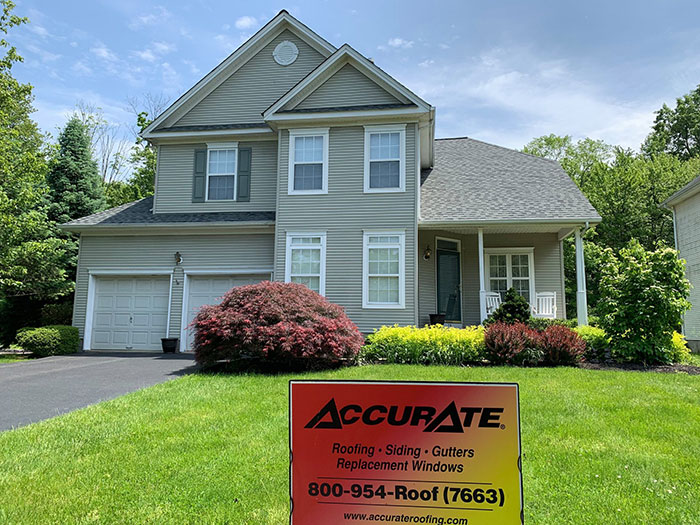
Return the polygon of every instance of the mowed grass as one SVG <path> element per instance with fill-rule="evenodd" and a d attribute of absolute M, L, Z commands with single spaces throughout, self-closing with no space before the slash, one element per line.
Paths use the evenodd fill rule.
<path fill-rule="evenodd" d="M 0 356 L 0 365 L 24 360 L 27 358 L 16 356 Z"/>
<path fill-rule="evenodd" d="M 0 434 L 0 524 L 64 523 L 167 524 L 288 524 L 287 382 L 292 376 L 248 376 L 191 375 L 41 423 Z M 406 366 L 370 366 L 302 376 L 309 378 L 477 381 L 515 381 L 520 383 L 526 523 L 535 524 L 700 524 L 700 377 L 677 374 L 583 370 L 579 369 L 461 368 Z"/>

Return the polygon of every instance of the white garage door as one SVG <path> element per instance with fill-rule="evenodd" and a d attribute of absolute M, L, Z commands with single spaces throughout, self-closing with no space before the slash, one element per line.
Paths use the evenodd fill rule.
<path fill-rule="evenodd" d="M 166 337 L 170 279 L 166 277 L 143 276 L 145 277 L 100 277 L 96 279 L 95 302 L 91 345 L 91 349 L 110 349 L 161 350 L 161 338 Z"/>
<path fill-rule="evenodd" d="M 270 274 L 252 275 L 226 275 L 188 276 L 188 289 L 186 326 L 189 326 L 202 306 L 217 304 L 221 301 L 223 295 L 232 288 L 256 283 L 270 279 Z M 187 329 L 187 350 L 192 350 L 194 335 L 192 330 Z"/>

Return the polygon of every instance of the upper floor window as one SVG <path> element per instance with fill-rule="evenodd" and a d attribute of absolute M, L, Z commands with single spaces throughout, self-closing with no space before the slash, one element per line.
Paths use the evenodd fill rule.
<path fill-rule="evenodd" d="M 206 193 L 208 201 L 219 200 L 235 200 L 236 186 L 237 158 L 238 152 L 237 143 L 219 143 L 215 144 L 208 144 L 207 170 L 206 185 Z"/>
<path fill-rule="evenodd" d="M 286 272 L 285 281 L 303 284 L 312 290 L 322 295 L 325 295 L 325 265 L 326 233 L 287 233 Z"/>
<path fill-rule="evenodd" d="M 363 308 L 404 308 L 405 302 L 405 256 L 404 252 L 405 232 L 401 231 L 391 231 L 387 232 L 365 232 L 363 246 Z"/>
<path fill-rule="evenodd" d="M 328 147 L 329 131 L 327 127 L 322 129 L 304 129 L 290 130 L 289 161 L 289 175 L 288 194 L 324 194 L 328 192 Z"/>
<path fill-rule="evenodd" d="M 364 192 L 390 192 L 405 191 L 405 125 L 392 125 L 388 126 L 365 126 L 364 171 Z"/>

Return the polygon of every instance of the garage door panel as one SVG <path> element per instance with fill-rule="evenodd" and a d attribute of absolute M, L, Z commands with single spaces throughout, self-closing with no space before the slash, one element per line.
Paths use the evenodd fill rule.
<path fill-rule="evenodd" d="M 160 349 L 160 339 L 166 335 L 169 296 L 170 276 L 155 277 L 147 276 L 125 277 L 95 278 L 95 308 L 93 314 L 93 329 L 91 347 L 97 349 L 120 349 L 153 350 Z"/>
<path fill-rule="evenodd" d="M 189 278 L 188 289 L 186 327 L 191 324 L 201 308 L 206 305 L 210 305 L 219 304 L 226 293 L 232 288 L 244 285 L 257 283 L 270 278 L 269 274 L 252 274 L 248 275 L 226 275 L 204 276 L 193 276 Z M 187 349 L 191 349 L 193 341 L 193 330 L 186 330 L 187 336 Z"/>

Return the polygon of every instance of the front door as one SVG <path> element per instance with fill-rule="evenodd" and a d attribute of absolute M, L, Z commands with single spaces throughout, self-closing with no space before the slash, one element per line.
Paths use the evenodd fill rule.
<path fill-rule="evenodd" d="M 438 313 L 445 314 L 445 323 L 462 323 L 461 306 L 461 296 L 460 247 L 457 241 L 442 239 L 436 239 L 437 275 L 437 295 Z"/>

